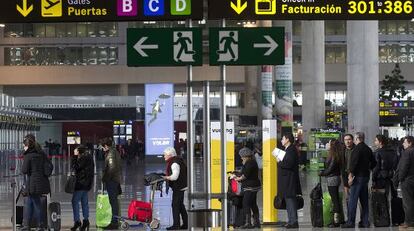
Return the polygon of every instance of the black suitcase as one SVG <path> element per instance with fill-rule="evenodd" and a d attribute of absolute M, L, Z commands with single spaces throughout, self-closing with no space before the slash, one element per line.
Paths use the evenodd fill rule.
<path fill-rule="evenodd" d="M 242 201 L 242 197 L 238 197 L 236 198 L 228 199 L 228 222 L 229 226 L 233 226 L 233 228 L 236 228 L 244 225 L 245 223 L 243 211 L 242 203 L 238 203 Z"/>
<path fill-rule="evenodd" d="M 61 227 L 61 206 L 59 202 L 53 202 L 48 205 L 48 227 L 50 231 L 60 231 Z"/>
<path fill-rule="evenodd" d="M 390 225 L 390 219 L 388 207 L 388 200 L 385 191 L 375 191 L 373 190 L 371 194 L 371 209 L 373 217 L 373 222 L 375 227 L 389 227 Z"/>
<path fill-rule="evenodd" d="M 404 223 L 405 218 L 405 214 L 403 208 L 402 198 L 397 197 L 393 197 L 391 201 L 391 210 L 392 224 L 395 226 L 397 226 Z"/>
<path fill-rule="evenodd" d="M 323 219 L 323 200 L 321 199 L 311 199 L 310 213 L 311 217 L 312 226 L 315 227 L 323 227 L 324 224 Z"/>

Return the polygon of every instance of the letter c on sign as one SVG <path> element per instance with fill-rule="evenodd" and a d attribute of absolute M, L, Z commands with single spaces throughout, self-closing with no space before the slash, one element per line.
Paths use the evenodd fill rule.
<path fill-rule="evenodd" d="M 159 9 L 159 5 L 158 7 L 159 1 L 160 0 L 149 0 L 149 3 L 148 3 L 150 11 L 155 12 L 157 12 Z M 154 4 L 155 2 L 155 6 L 154 8 Z"/>

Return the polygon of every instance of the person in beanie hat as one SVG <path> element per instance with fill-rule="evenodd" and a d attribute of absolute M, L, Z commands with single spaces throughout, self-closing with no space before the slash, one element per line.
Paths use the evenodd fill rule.
<path fill-rule="evenodd" d="M 259 170 L 258 165 L 254 157 L 254 153 L 249 148 L 245 147 L 238 152 L 242 159 L 243 165 L 241 172 L 241 176 L 235 178 L 236 180 L 241 182 L 242 186 L 243 194 L 243 211 L 245 218 L 245 224 L 240 227 L 245 229 L 254 228 L 260 228 L 260 219 L 259 210 L 257 204 L 257 193 L 261 188 L 261 183 L 258 176 L 259 174 Z M 253 225 L 251 219 L 253 216 Z"/>

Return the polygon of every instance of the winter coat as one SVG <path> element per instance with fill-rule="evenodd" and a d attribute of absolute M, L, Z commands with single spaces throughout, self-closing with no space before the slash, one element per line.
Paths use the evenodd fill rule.
<path fill-rule="evenodd" d="M 47 156 L 42 152 L 41 152 L 35 148 L 29 149 L 24 153 L 24 157 L 22 169 L 22 173 L 28 175 L 26 185 L 29 195 L 39 195 L 46 194 L 50 193 L 50 185 L 49 180 L 47 176 L 45 176 L 44 165 L 45 161 L 47 161 Z"/>
<path fill-rule="evenodd" d="M 394 174 L 394 170 L 395 170 L 398 163 L 398 159 L 396 151 L 390 148 L 382 147 L 384 148 L 379 148 L 375 153 L 375 159 L 377 163 L 377 164 L 373 170 L 373 174 L 372 178 L 374 182 L 375 181 L 382 179 L 390 179 L 392 178 Z"/>
<path fill-rule="evenodd" d="M 105 182 L 113 181 L 119 183 L 121 183 L 121 158 L 119 153 L 114 148 L 110 148 L 106 154 L 105 159 L 105 167 L 103 172 L 102 181 Z"/>
<path fill-rule="evenodd" d="M 241 173 L 245 176 L 245 179 L 241 182 L 242 184 L 242 188 L 245 189 L 256 189 L 260 188 L 261 184 L 259 178 L 258 179 L 258 174 L 259 170 L 258 165 L 255 159 L 251 159 L 247 161 L 246 162 L 243 166 Z"/>
<path fill-rule="evenodd" d="M 335 161 L 334 158 L 328 158 L 325 163 L 326 169 L 322 171 L 320 175 L 322 176 L 331 177 L 336 176 L 340 176 L 341 174 L 342 167 L 338 161 Z"/>
<path fill-rule="evenodd" d="M 285 149 L 286 153 L 282 161 L 278 162 L 278 195 L 285 198 L 294 198 L 298 195 L 302 193 L 299 176 L 299 160 L 297 150 L 294 146 L 295 145 L 291 145 Z"/>
<path fill-rule="evenodd" d="M 371 170 L 376 166 L 376 162 L 374 156 L 370 147 L 363 142 L 362 142 L 358 144 L 357 144 L 353 150 L 350 159 L 351 157 L 350 168 L 349 170 L 354 176 L 359 177 L 370 177 L 370 170 Z"/>
<path fill-rule="evenodd" d="M 91 190 L 93 184 L 94 174 L 94 163 L 91 155 L 89 153 L 87 154 L 83 154 L 78 156 L 74 156 L 72 159 L 72 169 L 74 172 L 75 177 L 76 175 L 76 181 L 75 190 L 77 191 L 81 190 L 82 191 L 87 191 Z"/>

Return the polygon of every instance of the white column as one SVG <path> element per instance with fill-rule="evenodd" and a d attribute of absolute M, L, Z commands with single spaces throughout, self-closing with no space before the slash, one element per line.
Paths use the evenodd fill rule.
<path fill-rule="evenodd" d="M 367 144 L 373 144 L 374 136 L 379 133 L 379 80 L 378 47 L 378 21 L 347 21 L 347 102 L 348 110 L 348 131 L 352 133 L 361 131 L 365 133 L 365 140 Z"/>
<path fill-rule="evenodd" d="M 302 21 L 301 47 L 302 61 L 301 65 L 302 75 L 302 92 L 303 96 L 302 113 L 302 119 L 305 137 L 311 128 L 319 128 L 324 127 L 325 117 L 325 63 L 325 41 L 324 21 Z"/>

